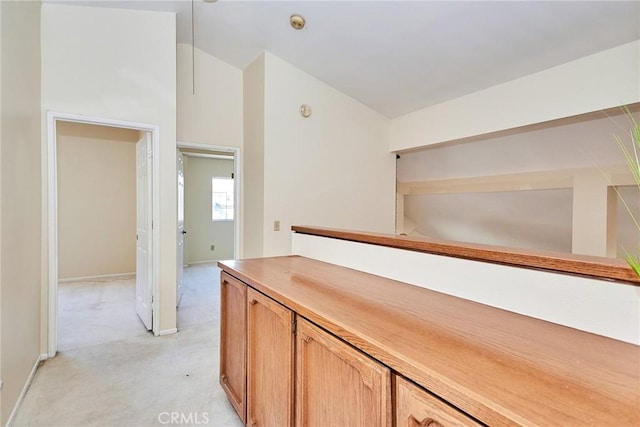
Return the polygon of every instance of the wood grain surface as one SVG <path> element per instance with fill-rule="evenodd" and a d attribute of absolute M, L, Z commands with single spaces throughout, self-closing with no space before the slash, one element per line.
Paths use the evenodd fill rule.
<path fill-rule="evenodd" d="M 244 423 L 246 423 L 246 302 L 247 285 L 222 272 L 220 277 L 221 285 L 221 295 L 220 362 L 220 383 L 228 397 L 234 409 Z"/>
<path fill-rule="evenodd" d="M 451 407 L 437 398 L 403 378 L 395 375 L 394 380 L 395 406 L 395 427 L 478 427 L 481 425 L 471 418 Z"/>
<path fill-rule="evenodd" d="M 392 427 L 391 400 L 391 374 L 388 368 L 307 321 L 300 318 L 298 322 L 297 342 L 296 399 L 296 427 L 317 426 L 351 426 Z"/>
<path fill-rule="evenodd" d="M 602 279 L 623 281 L 640 287 L 640 279 L 628 265 L 625 261 L 619 259 L 572 254 L 557 252 L 528 250 L 524 249 L 441 240 L 423 237 L 403 236 L 326 228 L 305 226 L 292 226 L 291 230 L 298 233 L 333 238 L 434 254 L 528 268 L 539 269 Z"/>
<path fill-rule="evenodd" d="M 468 414 L 489 426 L 519 425 L 564 426 L 585 425 L 640 426 L 640 348 L 634 345 L 535 319 L 361 272 L 297 256 L 219 262 L 222 269 L 286 306 Z"/>
<path fill-rule="evenodd" d="M 250 288 L 247 292 L 247 422 L 247 427 L 268 426 L 293 427 L 294 353 L 294 338 L 292 327 L 294 316 L 292 311 Z"/>

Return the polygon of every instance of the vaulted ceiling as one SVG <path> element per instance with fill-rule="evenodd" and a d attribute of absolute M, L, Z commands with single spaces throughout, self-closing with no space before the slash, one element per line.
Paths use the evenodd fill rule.
<path fill-rule="evenodd" d="M 208 4 L 200 0 L 156 1 L 86 0 L 80 1 L 44 0 L 50 2 L 93 6 L 176 12 L 177 16 L 177 39 L 179 43 L 194 43 L 196 47 L 242 70 L 265 49 L 270 52 L 385 115 L 392 118 L 632 41 L 640 39 L 640 1 L 300 1 L 257 1 L 223 0 Z M 295 13 L 304 16 L 307 24 L 303 30 L 293 30 L 289 24 L 289 16 Z"/>

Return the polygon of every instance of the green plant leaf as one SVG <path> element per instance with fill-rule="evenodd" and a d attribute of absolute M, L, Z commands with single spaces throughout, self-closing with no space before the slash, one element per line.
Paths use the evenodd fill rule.
<path fill-rule="evenodd" d="M 637 186 L 640 190 L 640 123 L 632 114 L 628 106 L 621 107 L 629 119 L 631 126 L 629 133 L 631 137 L 631 148 L 629 149 L 622 139 L 616 134 L 615 139 L 623 154 L 628 164 Z M 625 258 L 627 262 L 637 275 L 640 277 L 640 254 L 634 255 L 625 250 Z M 618 191 L 616 187 L 614 188 L 619 198 L 630 215 L 639 232 L 640 230 L 640 225 L 627 204 Z"/>
<path fill-rule="evenodd" d="M 627 262 L 639 277 L 640 277 L 640 258 L 637 256 L 632 255 L 632 254 L 627 251 L 625 251 L 625 258 Z"/>
<path fill-rule="evenodd" d="M 638 150 L 634 144 L 633 149 L 633 154 L 627 147 L 619 136 L 615 135 L 616 142 L 617 142 L 627 162 L 636 183 L 640 188 L 640 162 L 638 158 Z M 640 142 L 637 143 L 640 144 Z"/>

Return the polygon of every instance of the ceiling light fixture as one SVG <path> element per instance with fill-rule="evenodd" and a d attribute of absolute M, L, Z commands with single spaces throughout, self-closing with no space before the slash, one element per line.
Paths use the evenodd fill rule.
<path fill-rule="evenodd" d="M 214 3 L 218 1 L 216 0 L 202 0 L 203 2 L 208 3 Z"/>
<path fill-rule="evenodd" d="M 300 30 L 304 28 L 305 24 L 305 19 L 300 15 L 295 14 L 290 16 L 290 23 L 291 27 L 297 30 Z"/>

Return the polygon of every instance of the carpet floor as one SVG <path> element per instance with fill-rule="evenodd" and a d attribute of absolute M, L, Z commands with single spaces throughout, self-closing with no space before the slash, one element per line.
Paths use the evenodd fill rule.
<path fill-rule="evenodd" d="M 185 268 L 181 302 L 178 311 L 178 333 L 157 338 L 145 330 L 135 312 L 135 280 L 131 278 L 108 281 L 61 284 L 59 288 L 58 355 L 43 362 L 39 368 L 14 421 L 14 427 L 81 427 L 97 426 L 132 427 L 172 425 L 204 425 L 230 427 L 242 425 L 218 383 L 219 359 L 219 271 L 212 263 Z"/>

